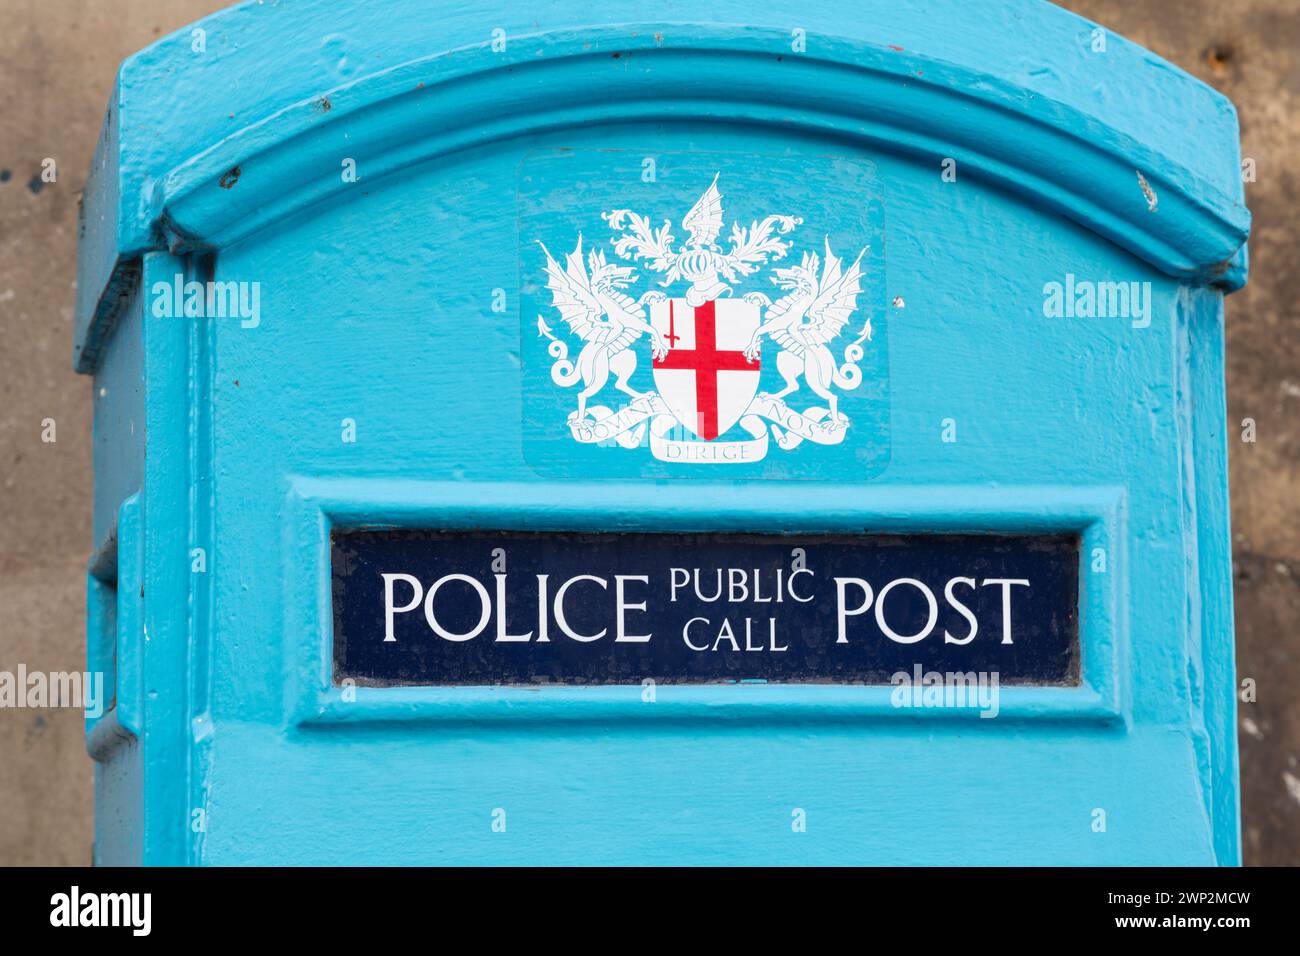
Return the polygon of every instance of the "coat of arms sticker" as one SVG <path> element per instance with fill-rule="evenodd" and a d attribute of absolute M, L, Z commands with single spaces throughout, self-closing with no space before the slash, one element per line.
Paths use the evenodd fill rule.
<path fill-rule="evenodd" d="M 536 348 L 544 348 L 550 386 L 568 399 L 551 424 L 554 436 L 613 455 L 647 455 L 656 462 L 693 469 L 709 465 L 754 465 L 776 456 L 796 456 L 809 447 L 839 447 L 860 428 L 857 412 L 842 400 L 868 381 L 862 364 L 876 343 L 866 289 L 881 277 L 872 275 L 871 237 L 864 232 L 845 245 L 842 233 L 814 232 L 797 209 L 774 207 L 755 217 L 728 221 L 725 212 L 728 174 L 716 168 L 697 178 L 698 199 L 687 208 L 592 208 L 588 221 L 568 237 L 521 235 L 522 270 L 536 270 Z"/>

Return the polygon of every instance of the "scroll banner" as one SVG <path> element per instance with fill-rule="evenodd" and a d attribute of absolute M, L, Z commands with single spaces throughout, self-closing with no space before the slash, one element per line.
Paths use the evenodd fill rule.
<path fill-rule="evenodd" d="M 648 433 L 651 452 L 659 461 L 674 462 L 733 464 L 759 461 L 766 456 L 770 439 L 783 450 L 792 450 L 805 440 L 824 445 L 841 444 L 847 432 L 847 419 L 828 420 L 829 409 L 816 406 L 800 413 L 781 400 L 767 395 L 756 396 L 739 420 L 738 425 L 752 438 L 729 441 L 696 441 L 669 437 L 671 432 L 685 430 L 657 393 L 648 393 L 616 411 L 603 406 L 591 406 L 588 411 L 591 417 L 569 420 L 569 426 L 574 439 L 585 444 L 612 442 L 629 449 L 640 446 Z"/>

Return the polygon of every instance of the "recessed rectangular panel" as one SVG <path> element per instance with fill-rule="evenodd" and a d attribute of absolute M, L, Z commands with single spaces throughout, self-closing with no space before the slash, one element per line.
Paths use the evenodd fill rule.
<path fill-rule="evenodd" d="M 400 530 L 337 532 L 332 539 L 334 677 L 363 683 L 436 685 L 694 683 L 762 681 L 786 683 L 885 684 L 920 675 L 980 672 L 1011 684 L 1079 684 L 1079 538 L 1074 535 L 764 535 L 717 533 L 612 533 Z"/>

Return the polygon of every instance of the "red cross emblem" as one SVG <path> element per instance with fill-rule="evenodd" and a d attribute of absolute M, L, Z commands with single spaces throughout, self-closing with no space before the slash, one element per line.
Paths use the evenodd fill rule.
<path fill-rule="evenodd" d="M 711 300 L 694 309 L 683 299 L 671 299 L 652 307 L 651 320 L 671 349 L 665 358 L 652 360 L 655 382 L 665 403 L 684 425 L 706 440 L 714 440 L 734 425 L 756 394 L 761 370 L 760 360 L 746 361 L 742 350 L 759 324 L 759 308 L 741 300 Z"/>

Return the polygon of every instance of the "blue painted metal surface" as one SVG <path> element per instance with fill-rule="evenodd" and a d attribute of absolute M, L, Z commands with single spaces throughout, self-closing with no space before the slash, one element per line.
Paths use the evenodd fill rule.
<path fill-rule="evenodd" d="M 556 5 L 540 14 L 495 4 L 298 2 L 243 4 L 160 41 L 122 65 L 87 189 L 79 260 L 76 365 L 96 377 L 96 537 L 91 586 L 91 666 L 114 660 L 117 706 L 87 729 L 97 768 L 97 859 L 149 863 L 1239 863 L 1223 366 L 1223 293 L 1244 282 L 1249 218 L 1242 201 L 1234 110 L 1220 95 L 1138 47 L 1044 2 L 818 3 L 791 14 L 754 3 Z M 663 686 L 651 704 L 637 687 L 338 688 L 331 680 L 329 530 L 357 526 L 509 529 L 1080 533 L 1080 687 L 1006 687 L 997 720 L 891 706 L 888 686 Z M 572 253 L 577 231 L 615 260 L 607 214 L 615 200 L 673 228 L 717 173 L 727 229 L 770 213 L 798 216 L 786 266 L 805 253 L 867 254 L 861 305 L 876 325 L 862 362 L 870 387 L 843 394 L 852 425 L 843 444 L 774 449 L 743 475 L 665 465 L 645 448 L 577 447 L 536 319 L 551 308 L 543 252 Z M 257 285 L 257 319 L 167 316 L 175 276 Z M 1149 308 L 1139 319 L 1055 314 L 1048 289 L 1077 283 L 1138 282 Z M 647 339 L 634 385 L 649 387 Z M 650 157 L 660 189 L 641 179 Z"/>

